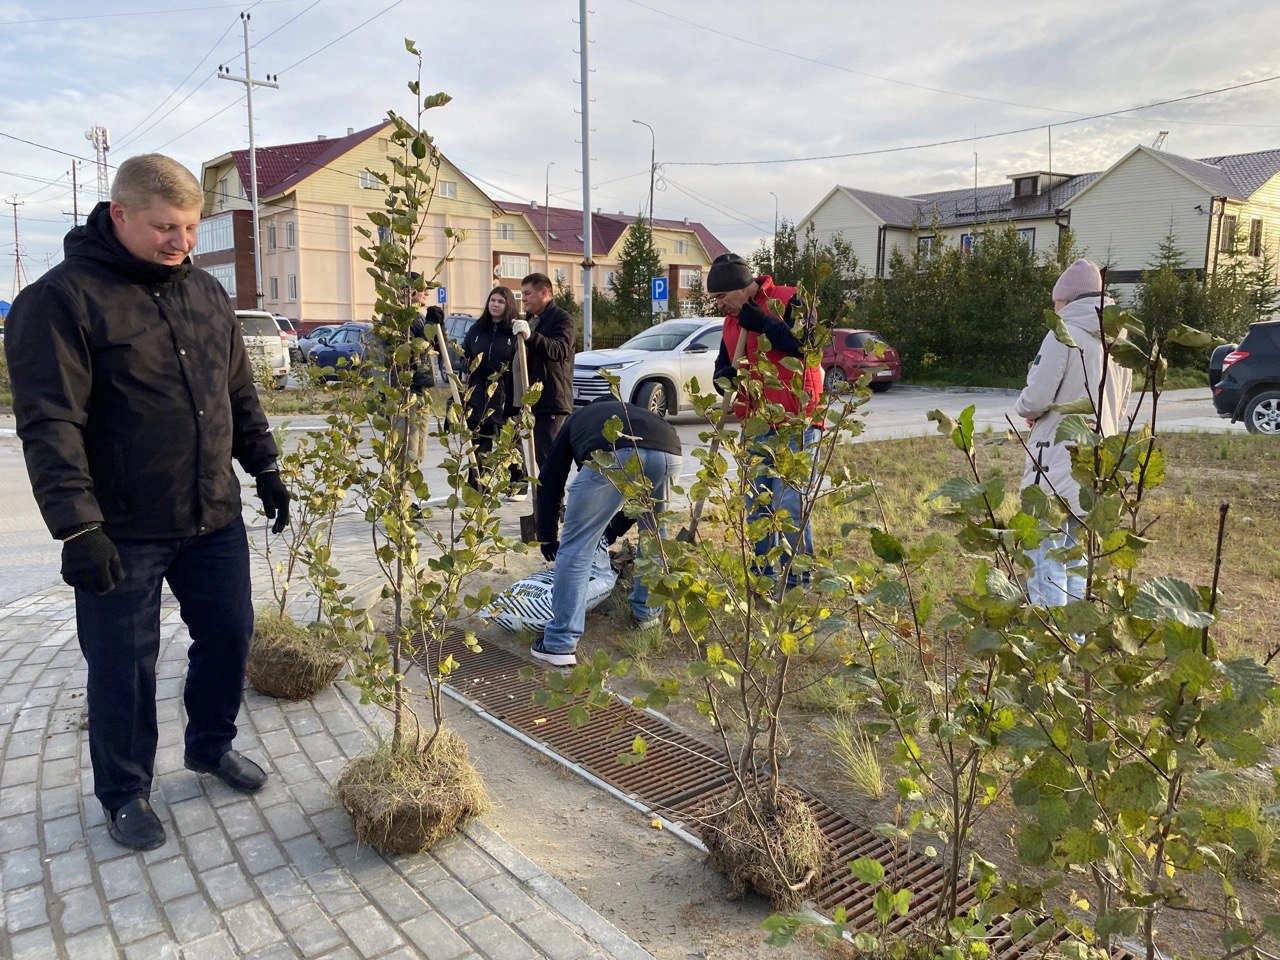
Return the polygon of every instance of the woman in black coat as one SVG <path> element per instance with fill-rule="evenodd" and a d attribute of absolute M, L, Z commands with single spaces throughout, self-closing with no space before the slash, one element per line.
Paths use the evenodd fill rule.
<path fill-rule="evenodd" d="M 519 399 L 516 395 L 513 373 L 517 352 L 517 338 L 512 331 L 512 322 L 517 316 L 517 302 L 510 288 L 499 285 L 489 293 L 483 314 L 469 329 L 462 346 L 463 365 L 467 384 L 466 406 L 468 427 L 475 433 L 477 450 L 483 462 L 492 449 L 495 439 L 508 419 L 517 415 Z M 522 467 L 517 463 L 509 466 L 514 500 L 527 497 Z M 470 478 L 471 486 L 479 488 L 479 478 L 473 469 Z"/>

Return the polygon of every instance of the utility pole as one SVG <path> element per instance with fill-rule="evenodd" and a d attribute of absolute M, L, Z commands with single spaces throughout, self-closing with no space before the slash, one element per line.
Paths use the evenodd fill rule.
<path fill-rule="evenodd" d="M 14 237 L 15 253 L 14 296 L 21 292 L 22 286 L 22 266 L 18 219 L 18 206 L 23 205 L 25 201 L 20 201 L 16 195 L 4 201 L 13 207 Z"/>
<path fill-rule="evenodd" d="M 72 193 L 73 221 L 74 226 L 79 226 L 78 215 L 78 189 L 76 164 L 74 160 L 71 169 L 71 177 L 73 189 Z"/>
<path fill-rule="evenodd" d="M 260 210 L 256 158 L 256 147 L 253 106 L 253 90 L 256 85 L 279 90 L 278 77 L 269 75 L 265 81 L 253 80 L 251 74 L 249 28 L 250 14 L 241 13 L 244 41 L 245 77 L 231 75 L 229 68 L 219 65 L 219 75 L 221 79 L 242 83 L 246 87 L 247 99 L 251 185 L 251 203 L 255 274 L 256 306 L 260 311 L 264 305 L 262 274 L 260 228 Z"/>
<path fill-rule="evenodd" d="M 589 42 L 587 0 L 579 0 L 581 114 L 582 120 L 583 229 L 584 255 L 582 266 L 584 274 L 583 333 L 584 350 L 592 350 L 592 310 L 594 262 L 592 258 L 592 204 L 590 180 L 590 168 L 589 71 Z"/>
<path fill-rule="evenodd" d="M 549 173 L 552 166 L 554 166 L 554 160 L 547 163 L 546 172 L 546 176 L 544 194 L 544 273 L 550 278 L 549 253 Z"/>
<path fill-rule="evenodd" d="M 777 244 L 778 222 L 778 197 L 774 191 L 770 191 L 770 195 L 775 199 L 775 207 L 774 224 L 772 246 L 772 270 L 776 272 L 778 268 L 777 261 Z"/>
<path fill-rule="evenodd" d="M 93 144 L 95 153 L 95 159 L 97 170 L 97 190 L 99 203 L 109 197 L 108 155 L 110 148 L 109 130 L 101 125 L 93 125 L 85 134 L 85 138 Z"/>
<path fill-rule="evenodd" d="M 633 119 L 633 122 L 647 127 L 651 135 L 651 154 L 649 200 L 649 225 L 652 241 L 654 214 L 654 189 L 656 170 L 656 136 L 651 125 L 643 121 Z"/>

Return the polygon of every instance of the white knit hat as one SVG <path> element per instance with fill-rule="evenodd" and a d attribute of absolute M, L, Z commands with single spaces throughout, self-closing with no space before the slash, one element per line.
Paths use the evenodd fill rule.
<path fill-rule="evenodd" d="M 1052 292 L 1052 299 L 1056 302 L 1061 301 L 1070 302 L 1083 295 L 1102 293 L 1102 281 L 1099 266 L 1086 259 L 1078 259 L 1065 270 L 1057 281 Z"/>

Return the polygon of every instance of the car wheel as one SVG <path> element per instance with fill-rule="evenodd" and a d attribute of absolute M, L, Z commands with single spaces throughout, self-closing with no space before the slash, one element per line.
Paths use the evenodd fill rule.
<path fill-rule="evenodd" d="M 888 391 L 893 384 L 893 381 L 872 381 L 870 384 L 870 389 L 875 392 L 880 393 Z"/>
<path fill-rule="evenodd" d="M 641 385 L 637 394 L 637 404 L 645 409 L 662 417 L 667 417 L 669 406 L 668 392 L 665 384 L 659 381 L 649 381 Z"/>
<path fill-rule="evenodd" d="M 1243 418 L 1247 429 L 1251 434 L 1280 435 L 1280 390 L 1267 390 L 1257 394 L 1250 399 L 1246 407 Z"/>
<path fill-rule="evenodd" d="M 841 367 L 832 367 L 826 372 L 824 384 L 824 387 L 827 392 L 834 393 L 842 393 L 848 390 L 849 386 L 849 380 L 847 375 Z"/>

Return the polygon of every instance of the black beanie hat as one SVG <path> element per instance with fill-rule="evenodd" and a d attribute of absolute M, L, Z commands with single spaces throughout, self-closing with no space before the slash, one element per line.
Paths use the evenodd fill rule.
<path fill-rule="evenodd" d="M 746 261 L 739 255 L 732 253 L 726 253 L 716 257 L 709 270 L 705 287 L 707 294 L 722 293 L 743 289 L 750 285 L 755 279 L 754 273 Z"/>

